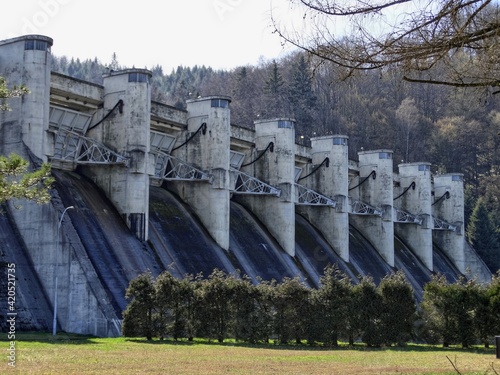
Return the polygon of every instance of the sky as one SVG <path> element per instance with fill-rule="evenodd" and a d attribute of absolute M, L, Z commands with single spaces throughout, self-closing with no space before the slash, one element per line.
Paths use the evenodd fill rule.
<path fill-rule="evenodd" d="M 5 0 L 1 3 L 8 14 L 3 14 L 0 29 L 0 40 L 28 34 L 39 34 L 51 37 L 54 41 L 52 52 L 53 56 L 86 59 L 97 58 L 103 64 L 110 63 L 115 52 L 119 65 L 127 67 L 146 68 L 161 65 L 166 74 L 178 66 L 190 67 L 197 65 L 229 70 L 244 65 L 257 65 L 261 59 L 267 60 L 278 59 L 291 52 L 290 47 L 283 47 L 279 37 L 273 33 L 270 24 L 271 10 L 282 15 L 289 11 L 289 0 L 126 0 Z"/>

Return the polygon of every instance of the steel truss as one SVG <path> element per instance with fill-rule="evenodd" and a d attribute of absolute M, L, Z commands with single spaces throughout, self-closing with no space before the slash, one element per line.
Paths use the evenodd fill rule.
<path fill-rule="evenodd" d="M 445 221 L 435 217 L 433 217 L 434 229 L 436 230 L 440 230 L 457 231 L 457 226 L 446 222 Z"/>
<path fill-rule="evenodd" d="M 56 133 L 55 150 L 54 155 L 52 159 L 67 162 L 73 162 L 79 164 L 99 164 L 103 165 L 114 164 L 122 164 L 127 165 L 128 159 L 94 140 L 72 131 L 60 128 Z"/>
<path fill-rule="evenodd" d="M 423 223 L 423 219 L 420 217 L 416 215 L 407 212 L 400 209 L 395 209 L 395 214 L 396 212 L 395 218 L 395 222 L 400 223 L 408 223 L 421 225 Z"/>
<path fill-rule="evenodd" d="M 281 196 L 281 190 L 263 182 L 256 178 L 246 174 L 236 169 L 232 168 L 230 170 L 231 179 L 235 183 L 231 182 L 231 187 L 235 186 L 231 191 L 235 194 L 262 195 L 271 195 L 279 197 Z"/>
<path fill-rule="evenodd" d="M 355 200 L 357 201 L 352 201 L 351 206 L 351 213 L 357 215 L 369 215 L 382 216 L 383 214 L 383 210 L 381 209 L 376 208 L 367 204 L 363 202 L 359 201 Z"/>
<path fill-rule="evenodd" d="M 328 206 L 334 208 L 336 207 L 337 202 L 306 187 L 299 184 L 295 183 L 295 186 L 297 194 L 297 199 L 295 204 L 299 205 L 318 206 Z"/>
<path fill-rule="evenodd" d="M 169 154 L 158 151 L 154 153 L 156 159 L 155 164 L 155 179 L 171 181 L 200 181 L 212 183 L 213 178 L 210 174 L 195 167 Z"/>

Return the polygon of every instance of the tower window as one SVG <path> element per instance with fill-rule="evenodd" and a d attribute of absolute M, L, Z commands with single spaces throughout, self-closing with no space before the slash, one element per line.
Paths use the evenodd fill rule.
<path fill-rule="evenodd" d="M 224 99 L 212 99 L 211 102 L 211 107 L 220 108 L 228 108 L 229 106 L 229 101 Z"/>
<path fill-rule="evenodd" d="M 135 72 L 137 73 L 129 73 L 128 83 L 129 82 L 148 82 L 148 75 L 144 73 L 139 73 Z"/>
<path fill-rule="evenodd" d="M 293 123 L 290 121 L 283 120 L 279 120 L 278 123 L 278 128 L 287 128 L 292 129 L 293 127 Z"/>
<path fill-rule="evenodd" d="M 333 145 L 347 145 L 347 139 L 345 138 L 338 137 L 334 137 L 333 140 Z"/>
<path fill-rule="evenodd" d="M 392 154 L 387 152 L 379 152 L 379 159 L 392 159 Z"/>
<path fill-rule="evenodd" d="M 48 44 L 46 41 L 38 40 L 26 40 L 25 43 L 25 50 L 32 50 L 47 51 L 48 49 Z"/>

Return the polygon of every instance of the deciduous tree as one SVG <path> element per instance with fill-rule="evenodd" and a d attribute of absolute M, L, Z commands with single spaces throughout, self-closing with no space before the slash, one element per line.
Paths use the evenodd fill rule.
<path fill-rule="evenodd" d="M 304 14 L 300 26 L 296 23 L 291 25 L 277 13 L 272 16 L 275 30 L 285 41 L 327 61 L 332 62 L 344 68 L 346 77 L 359 70 L 376 69 L 396 65 L 405 72 L 404 80 L 449 85 L 461 87 L 490 87 L 497 91 L 500 86 L 500 71 L 497 61 L 500 46 L 499 42 L 500 22 L 498 2 L 491 0 L 450 0 L 438 2 L 429 0 L 416 2 L 408 0 L 382 0 L 369 2 L 361 0 L 290 0 L 291 4 Z"/>

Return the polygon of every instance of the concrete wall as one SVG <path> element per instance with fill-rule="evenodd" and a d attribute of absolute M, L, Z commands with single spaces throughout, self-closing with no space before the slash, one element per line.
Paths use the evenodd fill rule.
<path fill-rule="evenodd" d="M 70 332 L 108 336 L 120 335 L 119 329 L 107 323 L 118 319 L 110 306 L 105 293 L 77 237 L 67 234 L 74 231 L 68 218 L 59 224 L 59 219 L 64 209 L 55 192 L 52 201 L 46 205 L 40 205 L 24 200 L 9 201 L 9 212 L 13 219 L 21 241 L 27 249 L 28 255 L 49 300 L 54 305 L 56 290 L 55 285 L 56 273 L 58 277 L 58 328 Z M 10 101 L 12 111 L 0 113 L 1 142 L 0 147 L 2 155 L 14 152 L 36 163 L 47 160 L 47 156 L 52 154 L 53 146 L 50 142 L 54 139 L 48 133 L 50 102 L 50 48 L 53 39 L 43 36 L 31 35 L 0 42 L 0 74 L 8 78 L 9 86 L 14 84 L 27 86 L 31 92 L 20 99 L 14 99 Z M 21 276 L 23 270 L 17 269 Z"/>
<path fill-rule="evenodd" d="M 282 190 L 282 196 L 243 196 L 242 200 L 264 224 L 283 249 L 291 256 L 295 256 L 295 166 L 310 163 L 309 171 L 329 157 L 329 164 L 301 183 L 319 193 L 335 199 L 339 206 L 335 209 L 323 207 L 300 208 L 300 212 L 319 229 L 330 244 L 345 261 L 349 259 L 349 220 L 367 237 L 390 266 L 394 266 L 394 233 L 400 235 L 429 269 L 433 269 L 432 258 L 433 242 L 440 246 L 461 272 L 488 274 L 472 250 L 464 247 L 464 205 L 463 182 L 460 174 L 435 176 L 433 185 L 429 170 L 419 170 L 424 163 L 400 165 L 397 179 L 401 186 L 394 188 L 392 150 L 360 151 L 358 164 L 347 160 L 347 136 L 319 137 L 312 139 L 312 148 L 298 147 L 295 143 L 294 120 L 285 118 L 255 121 L 255 132 L 230 125 L 230 98 L 223 96 L 204 97 L 187 102 L 187 111 L 181 111 L 161 103 L 151 103 L 150 72 L 141 68 L 106 73 L 103 86 L 94 85 L 50 72 L 50 48 L 53 39 L 33 34 L 0 42 L 0 74 L 7 77 L 9 84 L 26 84 L 32 93 L 10 101 L 13 111 L 0 113 L 0 151 L 4 154 L 15 151 L 25 157 L 32 155 L 37 162 L 46 161 L 53 151 L 53 136 L 47 132 L 51 99 L 55 103 L 77 111 L 96 112 L 92 124 L 96 123 L 121 100 L 123 106 L 102 123 L 88 132 L 87 136 L 100 142 L 129 159 L 128 165 L 106 165 L 79 168 L 97 183 L 113 203 L 132 232 L 141 240 L 148 239 L 149 195 L 149 182 L 154 166 L 150 148 L 151 117 L 155 119 L 158 129 L 164 127 L 177 136 L 176 146 L 180 146 L 206 123 L 206 132 L 200 132 L 185 145 L 174 151 L 173 155 L 212 175 L 212 183 L 196 181 L 167 183 L 168 188 L 176 192 L 194 211 L 210 234 L 223 249 L 229 249 L 230 180 L 229 173 L 231 148 L 246 154 L 246 162 L 253 160 L 273 142 L 275 149 L 242 171 Z M 117 329 L 109 324 L 117 317 L 110 307 L 103 288 L 68 217 L 58 232 L 58 221 L 64 209 L 56 193 L 53 202 L 42 207 L 23 201 L 23 210 L 10 208 L 18 230 L 48 296 L 53 300 L 55 293 L 55 273 L 59 275 L 60 294 L 59 313 L 61 328 L 73 332 L 109 335 Z M 349 196 L 383 210 L 383 216 L 361 216 L 349 214 Z M 423 215 L 426 220 L 422 226 L 394 223 L 394 205 L 413 214 Z M 455 225 L 458 231 L 433 230 L 433 216 Z M 414 181 L 416 186 L 394 203 L 394 195 L 399 194 Z M 353 190 L 349 190 L 373 172 L 377 174 Z M 450 197 L 437 202 L 447 191 Z M 346 142 L 335 143 L 339 139 Z"/>

